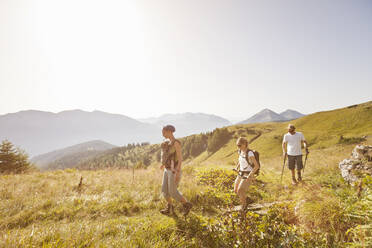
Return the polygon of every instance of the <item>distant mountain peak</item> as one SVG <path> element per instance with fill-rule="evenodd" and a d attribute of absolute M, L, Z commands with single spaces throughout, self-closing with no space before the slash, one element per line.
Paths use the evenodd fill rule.
<path fill-rule="evenodd" d="M 266 108 L 262 110 L 257 113 L 271 113 L 278 114 L 276 112 L 270 109 Z"/>
<path fill-rule="evenodd" d="M 296 119 L 304 116 L 304 115 L 294 110 L 288 109 L 285 111 L 279 114 L 270 109 L 266 108 L 257 113 L 251 117 L 237 124 L 259 123 L 266 122 L 281 122 Z"/>
<path fill-rule="evenodd" d="M 279 114 L 286 119 L 289 120 L 297 119 L 302 117 L 305 116 L 305 115 L 295 110 L 289 109 L 286 110 Z"/>

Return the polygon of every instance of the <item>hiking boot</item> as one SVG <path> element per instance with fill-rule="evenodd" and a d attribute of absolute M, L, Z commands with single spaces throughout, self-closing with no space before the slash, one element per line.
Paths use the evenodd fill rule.
<path fill-rule="evenodd" d="M 297 182 L 295 178 L 292 178 L 292 185 L 297 185 L 298 182 Z"/>
<path fill-rule="evenodd" d="M 247 201 L 245 204 L 241 205 L 241 207 L 240 211 L 243 212 L 247 211 L 249 203 L 248 205 Z"/>
<path fill-rule="evenodd" d="M 168 215 L 174 214 L 174 208 L 172 204 L 168 204 L 167 207 L 161 210 L 160 211 L 161 214 Z"/>
<path fill-rule="evenodd" d="M 254 200 L 252 198 L 248 197 L 246 197 L 246 204 L 244 205 L 248 205 L 254 202 Z"/>
<path fill-rule="evenodd" d="M 191 204 L 193 203 L 188 202 L 183 204 L 183 209 L 185 217 L 186 216 L 186 214 L 187 216 L 190 211 L 193 205 Z"/>
<path fill-rule="evenodd" d="M 298 171 L 297 174 L 297 179 L 298 177 L 297 181 L 300 182 L 302 181 L 301 171 Z"/>

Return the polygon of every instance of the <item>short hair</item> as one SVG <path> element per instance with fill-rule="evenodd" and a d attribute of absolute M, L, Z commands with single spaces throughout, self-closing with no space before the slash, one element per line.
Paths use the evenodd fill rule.
<path fill-rule="evenodd" d="M 288 127 L 288 129 L 296 129 L 294 125 L 293 124 L 289 124 Z"/>
<path fill-rule="evenodd" d="M 247 139 L 243 137 L 239 137 L 237 140 L 236 144 L 239 145 L 240 145 L 244 144 L 248 146 L 248 140 Z"/>
<path fill-rule="evenodd" d="M 167 125 L 163 127 L 163 130 L 169 131 L 173 132 L 172 133 L 176 131 L 175 127 L 172 125 Z"/>

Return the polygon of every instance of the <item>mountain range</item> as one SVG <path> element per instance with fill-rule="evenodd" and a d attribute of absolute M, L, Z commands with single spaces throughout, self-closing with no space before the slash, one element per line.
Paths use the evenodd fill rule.
<path fill-rule="evenodd" d="M 301 117 L 306 116 L 305 115 L 298 112 L 299 111 L 291 110 L 289 109 L 279 114 L 271 110 L 266 108 L 249 118 L 243 121 L 238 123 L 239 124 L 259 123 L 266 122 L 282 122 L 297 119 Z"/>
<path fill-rule="evenodd" d="M 33 110 L 30 110 L 0 115 L 0 140 L 7 139 L 19 147 L 26 150 L 26 152 L 32 156 L 38 155 L 65 148 L 75 144 L 79 144 L 94 140 L 100 140 L 116 146 L 121 146 L 131 143 L 148 142 L 153 143 L 160 142 L 163 138 L 161 135 L 161 127 L 167 124 L 173 124 L 176 128 L 176 137 L 182 137 L 198 133 L 207 132 L 222 127 L 232 125 L 232 123 L 226 119 L 215 115 L 200 113 L 194 113 L 166 114 L 159 117 L 142 119 L 137 120 L 124 115 L 107 113 L 100 111 L 89 112 L 80 110 L 70 110 L 57 113 L 48 112 Z M 265 109 L 239 124 L 262 122 L 283 121 L 298 118 L 304 116 L 300 113 L 293 110 L 287 110 L 280 114 L 278 114 L 268 109 Z"/>
<path fill-rule="evenodd" d="M 226 126 L 231 124 L 229 121 L 218 116 L 198 113 L 168 114 L 152 120 L 137 120 L 124 115 L 112 114 L 100 111 L 89 112 L 80 110 L 72 110 L 56 113 L 32 110 L 0 115 L 0 141 L 6 139 L 25 150 L 29 154 L 33 156 L 68 147 L 74 144 L 78 144 L 94 140 L 101 140 L 117 146 L 121 146 L 130 143 L 148 142 L 153 143 L 160 142 L 163 138 L 161 135 L 161 126 L 168 124 L 175 124 L 177 137 L 185 136 L 197 133 L 210 131 L 218 127 Z"/>
<path fill-rule="evenodd" d="M 30 110 L 13 113 L 0 116 L 0 140 L 7 139 L 24 150 L 31 155 L 36 155 L 67 147 L 72 145 L 94 140 L 101 140 L 116 145 L 123 145 L 128 143 L 148 141 L 149 142 L 158 142 L 162 140 L 159 128 L 153 125 L 141 122 L 127 116 L 107 113 L 99 111 L 88 112 L 80 110 L 73 110 L 56 113 Z"/>

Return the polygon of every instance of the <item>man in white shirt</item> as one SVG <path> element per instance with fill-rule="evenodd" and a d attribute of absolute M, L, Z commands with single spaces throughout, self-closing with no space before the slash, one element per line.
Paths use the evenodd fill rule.
<path fill-rule="evenodd" d="M 288 133 L 284 135 L 283 140 L 282 146 L 283 150 L 283 156 L 288 156 L 288 168 L 291 170 L 292 174 L 292 184 L 296 184 L 302 180 L 301 173 L 302 168 L 303 170 L 302 156 L 302 152 L 301 148 L 303 143 L 307 154 L 309 153 L 307 146 L 307 143 L 305 139 L 303 134 L 300 132 L 296 132 L 295 129 L 296 129 L 294 125 L 290 124 L 289 123 L 288 129 Z M 297 175 L 298 177 L 296 181 L 295 174 L 295 168 L 297 171 Z"/>

